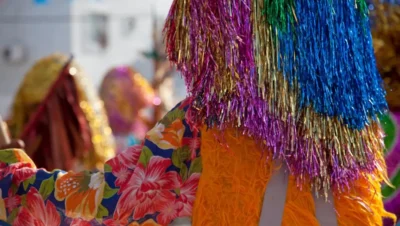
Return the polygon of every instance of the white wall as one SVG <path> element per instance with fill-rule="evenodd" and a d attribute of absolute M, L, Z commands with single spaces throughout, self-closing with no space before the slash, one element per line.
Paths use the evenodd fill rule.
<path fill-rule="evenodd" d="M 94 4 L 92 0 L 73 1 L 72 10 L 73 20 L 79 20 L 78 16 L 89 14 L 93 12 L 106 12 L 110 17 L 109 31 L 111 36 L 107 50 L 103 53 L 88 53 L 83 48 L 83 44 L 82 29 L 83 23 L 75 23 L 72 29 L 72 51 L 80 64 L 82 64 L 96 85 L 99 85 L 102 77 L 110 67 L 120 64 L 133 64 L 139 60 L 138 70 L 145 74 L 151 75 L 151 71 L 147 71 L 151 68 L 150 62 L 146 60 L 141 56 L 141 52 L 151 48 L 152 41 L 151 38 L 151 1 L 114 0 L 104 0 Z M 136 19 L 136 26 L 131 36 L 124 38 L 120 36 L 121 30 L 121 21 L 124 16 L 134 16 Z"/>
<path fill-rule="evenodd" d="M 69 1 L 65 0 L 56 0 L 45 6 L 40 6 L 34 5 L 32 0 L 0 0 L 0 52 L 6 46 L 11 44 L 20 43 L 24 44 L 28 50 L 28 56 L 25 62 L 18 64 L 10 64 L 5 62 L 0 57 L 0 114 L 4 115 L 7 114 L 8 108 L 15 92 L 23 76 L 36 59 L 56 51 L 69 52 L 70 48 L 70 35 L 71 25 L 69 22 Z M 56 16 L 57 19 L 49 20 L 50 16 Z"/>
<path fill-rule="evenodd" d="M 72 27 L 72 51 L 80 64 L 83 65 L 88 75 L 89 75 L 97 88 L 101 84 L 102 78 L 111 67 L 122 64 L 131 65 L 149 79 L 153 77 L 153 66 L 151 60 L 145 58 L 142 54 L 143 51 L 150 51 L 152 47 L 152 33 L 153 15 L 162 20 L 167 16 L 172 0 L 148 0 L 144 1 L 138 0 L 105 0 L 94 2 L 94 0 L 79 0 L 72 3 L 72 20 L 74 24 Z M 81 16 L 96 12 L 107 13 L 110 17 L 110 25 L 109 29 L 111 36 L 108 48 L 104 53 L 99 54 L 86 52 L 83 48 L 82 27 L 84 23 L 74 23 L 74 21 L 79 21 Z M 121 20 L 128 16 L 133 16 L 136 20 L 136 24 L 133 33 L 128 37 L 124 37 L 120 35 L 122 31 Z M 176 103 L 186 96 L 183 80 L 178 74 L 174 79 L 175 83 L 174 98 Z M 162 29 L 163 23 L 160 23 L 159 29 Z"/>

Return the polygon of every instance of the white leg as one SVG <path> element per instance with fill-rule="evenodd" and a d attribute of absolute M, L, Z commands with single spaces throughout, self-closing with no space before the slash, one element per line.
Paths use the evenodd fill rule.
<path fill-rule="evenodd" d="M 337 226 L 336 212 L 335 212 L 332 194 L 328 194 L 328 201 L 325 200 L 325 197 L 321 197 L 317 198 L 318 197 L 314 196 L 314 199 L 316 211 L 316 215 L 317 219 L 321 226 Z"/>
<path fill-rule="evenodd" d="M 184 217 L 186 218 L 178 218 L 173 221 L 169 226 L 191 226 L 191 219 L 188 217 Z"/>
<path fill-rule="evenodd" d="M 288 184 L 288 175 L 286 175 L 284 165 L 276 172 L 274 172 L 266 188 L 266 191 L 264 197 L 262 212 L 260 218 L 259 226 L 281 226 L 283 215 L 286 197 L 287 188 Z"/>

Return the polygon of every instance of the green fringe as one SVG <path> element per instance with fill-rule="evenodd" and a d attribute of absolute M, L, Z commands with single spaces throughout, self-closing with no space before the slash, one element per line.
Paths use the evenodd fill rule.
<path fill-rule="evenodd" d="M 356 4 L 357 8 L 362 14 L 363 16 L 367 17 L 369 13 L 368 5 L 366 1 L 367 0 L 356 0 Z"/>
<path fill-rule="evenodd" d="M 268 22 L 273 28 L 273 30 L 277 30 L 281 32 L 286 32 L 288 29 L 289 24 L 290 26 L 294 25 L 295 20 L 295 16 L 294 12 L 295 8 L 295 0 L 264 0 L 264 8 L 263 12 Z"/>

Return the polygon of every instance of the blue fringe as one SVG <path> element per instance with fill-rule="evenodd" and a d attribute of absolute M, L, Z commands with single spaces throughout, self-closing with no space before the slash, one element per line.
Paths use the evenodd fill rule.
<path fill-rule="evenodd" d="M 299 103 L 301 108 L 312 106 L 316 112 L 333 117 L 338 117 L 351 128 L 358 129 L 363 129 L 369 122 L 370 117 L 375 119 L 376 115 L 384 112 L 387 108 L 382 80 L 377 70 L 368 19 L 365 12 L 360 12 L 355 6 L 354 1 L 344 0 L 295 0 L 295 10 L 298 21 L 294 26 L 289 25 L 287 31 L 278 32 L 279 47 L 278 52 L 278 67 L 283 73 L 291 85 L 296 78 L 300 91 Z"/>

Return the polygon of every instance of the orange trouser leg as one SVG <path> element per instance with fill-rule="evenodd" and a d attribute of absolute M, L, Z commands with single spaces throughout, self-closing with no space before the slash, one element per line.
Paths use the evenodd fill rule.
<path fill-rule="evenodd" d="M 192 225 L 197 226 L 258 226 L 266 186 L 272 171 L 272 162 L 267 157 L 252 140 L 245 136 L 237 135 L 235 130 L 226 131 L 224 135 L 225 143 L 229 145 L 229 149 L 225 148 L 214 136 L 218 133 L 217 129 L 208 131 L 202 130 L 202 143 L 201 150 L 203 169 L 196 196 L 196 199 L 193 210 L 193 221 Z"/>

